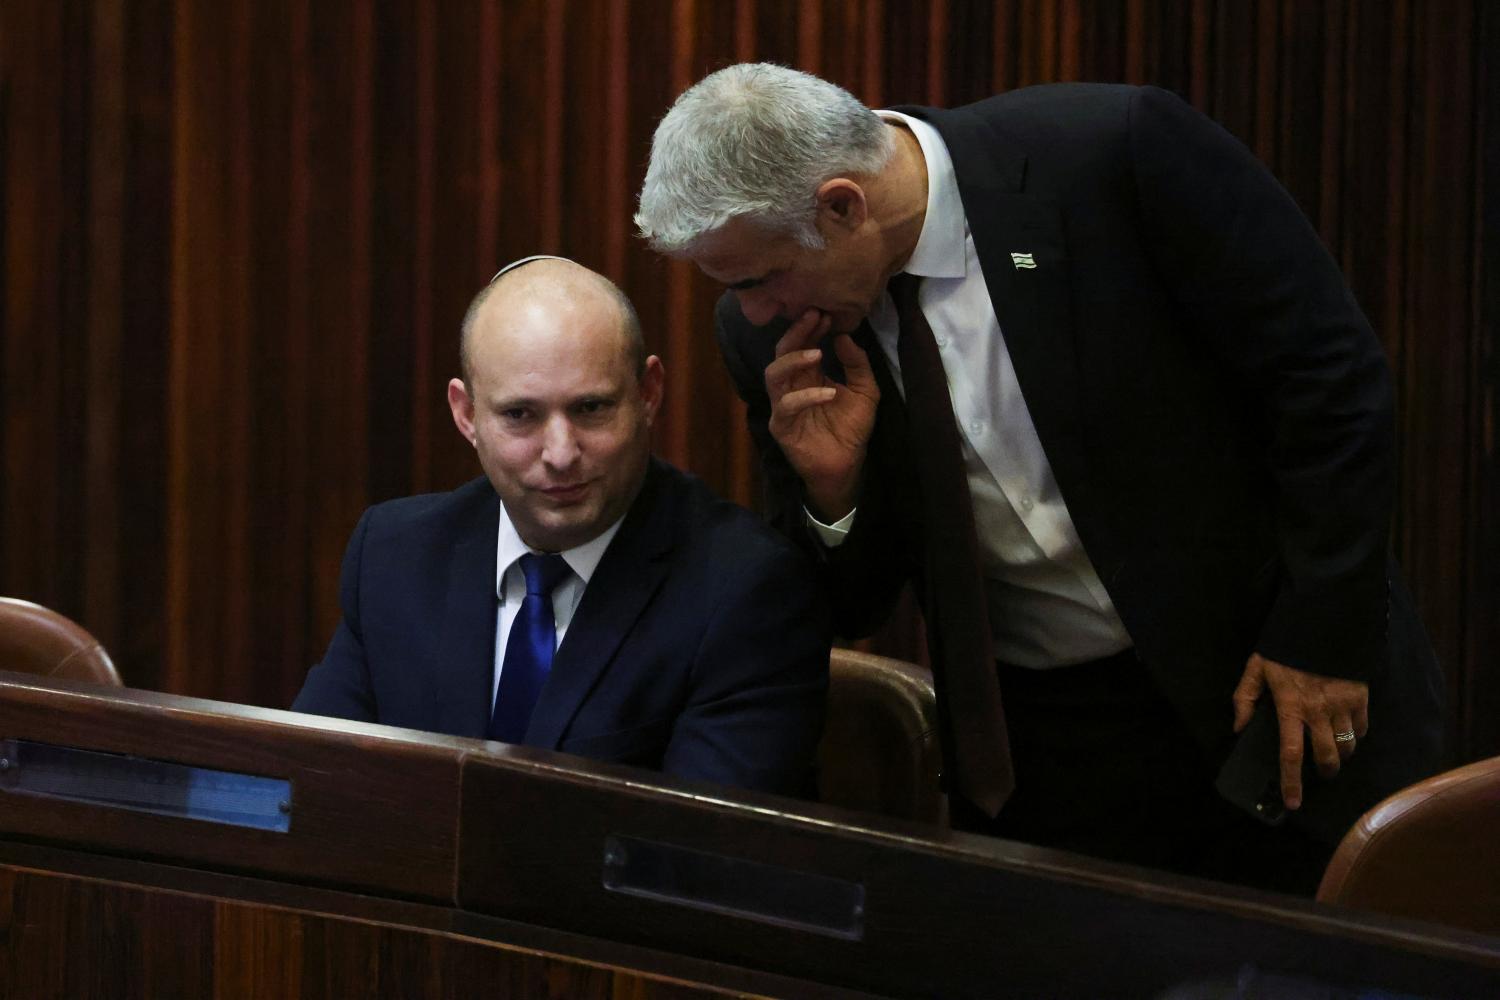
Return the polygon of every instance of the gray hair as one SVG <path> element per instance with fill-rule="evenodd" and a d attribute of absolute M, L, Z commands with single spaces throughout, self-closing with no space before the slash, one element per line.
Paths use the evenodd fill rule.
<path fill-rule="evenodd" d="M 815 226 L 817 188 L 831 177 L 877 173 L 888 163 L 896 145 L 880 118 L 845 89 L 812 75 L 774 64 L 736 64 L 711 74 L 684 92 L 660 122 L 653 139 L 649 163 L 634 222 L 654 250 L 667 254 L 679 253 L 736 217 L 747 217 L 775 232 L 786 232 L 806 247 L 821 248 L 823 241 Z"/>

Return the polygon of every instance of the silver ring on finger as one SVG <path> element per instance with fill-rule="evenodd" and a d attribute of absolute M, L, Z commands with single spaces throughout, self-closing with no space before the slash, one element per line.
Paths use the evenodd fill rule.
<path fill-rule="evenodd" d="M 1355 731 L 1349 730 L 1334 733 L 1333 738 L 1338 743 L 1353 743 L 1356 739 Z"/>

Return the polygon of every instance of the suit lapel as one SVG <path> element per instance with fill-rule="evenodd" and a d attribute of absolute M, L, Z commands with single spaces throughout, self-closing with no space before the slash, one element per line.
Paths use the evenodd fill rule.
<path fill-rule="evenodd" d="M 614 660 L 619 647 L 657 591 L 667 572 L 667 555 L 672 548 L 675 511 L 665 479 L 667 475 L 652 458 L 643 487 L 595 571 L 553 661 L 551 672 L 538 699 L 524 742 L 528 745 L 555 749 L 571 721 L 604 672 Z"/>
<path fill-rule="evenodd" d="M 496 614 L 496 553 L 499 511 L 498 497 L 491 492 L 489 501 L 479 505 L 472 522 L 457 533 L 459 539 L 450 554 L 442 623 L 435 642 L 432 669 L 437 720 L 433 730 L 482 739 L 488 724 L 494 673 Z"/>
<path fill-rule="evenodd" d="M 963 205 L 989 292 L 1031 419 L 1065 497 L 1083 482 L 1080 451 L 1078 363 L 1069 299 L 1069 260 L 1058 206 L 1027 190 L 1028 159 L 1020 152 L 1025 142 L 972 112 L 901 109 L 930 122 L 941 134 L 952 158 Z"/>

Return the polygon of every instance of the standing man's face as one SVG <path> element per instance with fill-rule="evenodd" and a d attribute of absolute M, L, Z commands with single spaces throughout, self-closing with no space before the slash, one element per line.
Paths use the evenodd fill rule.
<path fill-rule="evenodd" d="M 708 277 L 724 285 L 737 296 L 743 315 L 753 325 L 763 325 L 777 318 L 795 320 L 810 309 L 830 316 L 833 331 L 850 332 L 856 329 L 877 303 L 886 278 L 874 243 L 862 232 L 819 226 L 826 240 L 823 249 L 808 249 L 786 234 L 773 234 L 743 219 L 735 219 L 696 242 L 687 255 Z"/>
<path fill-rule="evenodd" d="M 494 295 L 475 322 L 470 345 L 471 386 L 456 378 L 449 384 L 449 400 L 458 429 L 475 444 L 481 465 L 525 543 L 541 551 L 561 551 L 591 541 L 627 512 L 643 481 L 650 451 L 649 431 L 661 400 L 663 377 L 659 358 L 650 357 L 640 378 L 632 368 L 617 304 L 590 287 L 566 299 Z"/>

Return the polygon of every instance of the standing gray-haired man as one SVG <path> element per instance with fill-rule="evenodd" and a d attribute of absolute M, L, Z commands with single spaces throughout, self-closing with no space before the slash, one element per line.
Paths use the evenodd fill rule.
<path fill-rule="evenodd" d="M 1380 344 L 1297 205 L 1241 144 L 1172 95 L 1148 86 L 1062 85 L 1028 88 L 957 109 L 906 108 L 874 113 L 836 85 L 778 65 L 731 65 L 685 91 L 657 128 L 636 222 L 657 251 L 689 259 L 729 289 L 716 311 L 719 341 L 765 463 L 771 519 L 817 554 L 842 632 L 863 635 L 884 620 L 904 583 L 913 583 L 926 616 L 956 822 L 972 829 L 1190 873 L 1310 892 L 1336 839 L 1364 807 L 1437 766 L 1440 722 L 1438 666 L 1387 547 L 1393 489 L 1392 395 Z"/>

